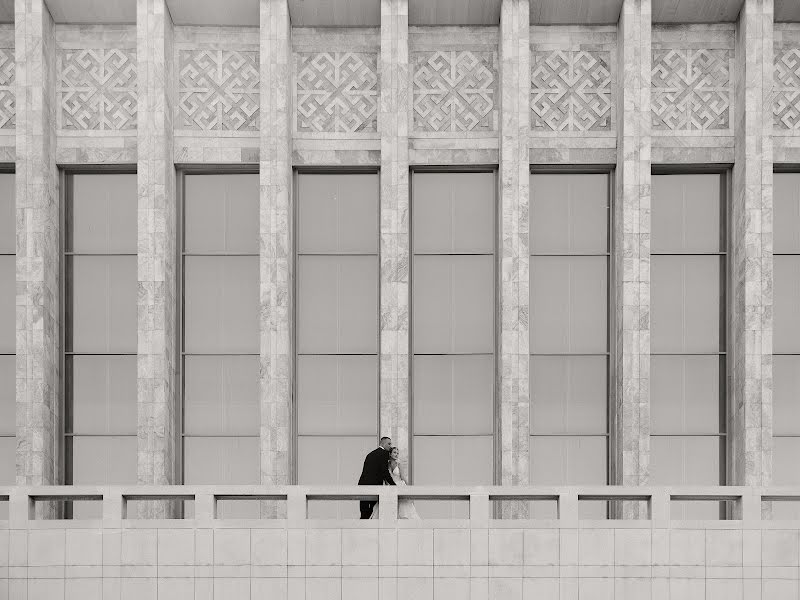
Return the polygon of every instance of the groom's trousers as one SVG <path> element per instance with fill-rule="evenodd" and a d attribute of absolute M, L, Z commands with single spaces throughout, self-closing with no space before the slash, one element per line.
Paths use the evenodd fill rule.
<path fill-rule="evenodd" d="M 360 501 L 360 509 L 361 519 L 370 519 L 374 507 L 377 502 L 375 501 Z"/>

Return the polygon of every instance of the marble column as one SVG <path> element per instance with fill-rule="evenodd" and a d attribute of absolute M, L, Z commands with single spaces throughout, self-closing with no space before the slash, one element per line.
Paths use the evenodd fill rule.
<path fill-rule="evenodd" d="M 649 475 L 650 421 L 650 288 L 651 132 L 650 86 L 651 82 L 651 0 L 624 0 L 618 27 L 617 153 L 616 188 L 614 203 L 613 260 L 613 282 L 616 293 L 613 323 L 615 372 L 616 380 L 612 382 L 611 482 L 620 485 L 634 486 L 647 484 Z M 642 508 L 638 505 L 631 505 L 632 517 Z"/>
<path fill-rule="evenodd" d="M 291 27 L 287 0 L 260 0 L 261 35 L 260 40 L 260 132 L 260 378 L 260 401 L 261 415 L 260 438 L 261 483 L 271 485 L 284 485 L 291 482 L 292 396 L 294 360 L 293 333 L 293 231 L 291 93 Z"/>
<path fill-rule="evenodd" d="M 63 475 L 60 379 L 61 352 L 60 331 L 60 205 L 56 162 L 55 122 L 56 85 L 54 23 L 44 0 L 15 0 L 16 108 L 16 398 L 17 445 L 16 450 L 16 484 L 22 485 L 60 484 Z"/>
<path fill-rule="evenodd" d="M 529 314 L 529 188 L 530 175 L 529 152 L 530 118 L 530 25 L 529 0 L 502 0 L 500 21 L 500 60 L 501 106 L 499 149 L 499 203 L 498 235 L 500 255 L 498 279 L 500 324 L 499 341 L 499 417 L 497 442 L 500 448 L 499 483 L 503 485 L 526 485 L 529 480 L 530 449 Z M 525 505 L 516 503 L 504 503 L 503 513 L 525 512 Z"/>
<path fill-rule="evenodd" d="M 772 410 L 773 224 L 772 191 L 773 169 L 772 126 L 773 48 L 773 0 L 745 0 L 738 20 L 736 37 L 735 118 L 734 122 L 735 140 L 730 239 L 735 240 L 731 246 L 730 327 L 729 354 L 731 379 L 732 419 L 730 436 L 729 483 L 739 485 L 769 485 L 772 468 Z"/>
<path fill-rule="evenodd" d="M 178 484 L 179 428 L 178 418 L 176 364 L 177 359 L 176 298 L 176 241 L 177 237 L 176 184 L 173 160 L 173 61 L 173 23 L 165 0 L 137 0 L 138 122 L 138 155 L 137 168 L 138 190 L 138 295 L 137 302 L 138 324 L 137 390 L 138 406 L 138 484 Z M 157 503 L 141 510 L 151 517 L 163 516 L 169 508 L 168 503 Z"/>
<path fill-rule="evenodd" d="M 409 156 L 408 138 L 410 107 L 409 103 L 408 0 L 381 0 L 381 31 L 379 69 L 381 85 L 378 124 L 381 143 L 380 199 L 380 416 L 379 420 L 380 434 L 392 437 L 393 443 L 401 449 L 401 455 L 407 458 L 410 446 L 409 419 Z"/>

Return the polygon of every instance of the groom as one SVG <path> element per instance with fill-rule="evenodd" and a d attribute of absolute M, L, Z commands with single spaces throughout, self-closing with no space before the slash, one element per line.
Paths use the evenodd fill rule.
<path fill-rule="evenodd" d="M 391 438 L 387 437 L 381 437 L 379 447 L 369 453 L 365 458 L 361 475 L 358 482 L 359 485 L 382 485 L 384 482 L 390 485 L 396 485 L 388 470 L 388 465 L 390 454 L 391 442 Z M 360 501 L 360 508 L 361 519 L 369 519 L 372 513 L 376 501 Z"/>

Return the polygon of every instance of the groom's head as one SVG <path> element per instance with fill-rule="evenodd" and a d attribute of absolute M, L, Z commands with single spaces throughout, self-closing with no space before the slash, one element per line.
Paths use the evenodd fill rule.
<path fill-rule="evenodd" d="M 383 449 L 388 451 L 391 447 L 391 438 L 383 436 L 380 440 L 380 444 L 379 444 Z"/>

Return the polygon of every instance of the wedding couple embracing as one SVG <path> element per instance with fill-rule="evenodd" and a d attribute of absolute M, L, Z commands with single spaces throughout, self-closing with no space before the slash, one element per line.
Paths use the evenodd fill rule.
<path fill-rule="evenodd" d="M 391 437 L 382 437 L 378 448 L 370 452 L 365 458 L 361 475 L 358 482 L 359 485 L 386 485 L 405 486 L 406 484 L 400 464 L 398 449 L 391 444 Z M 413 500 L 400 498 L 398 506 L 398 517 L 402 519 L 419 519 Z M 361 519 L 378 519 L 378 503 L 374 501 L 360 501 L 360 507 Z"/>

